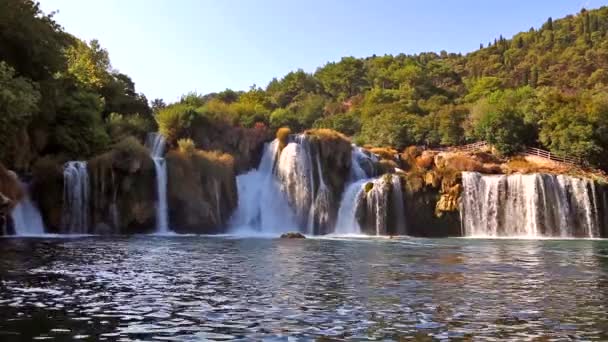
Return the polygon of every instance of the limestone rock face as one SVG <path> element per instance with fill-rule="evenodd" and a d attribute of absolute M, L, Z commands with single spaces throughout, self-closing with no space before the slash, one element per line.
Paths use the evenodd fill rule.
<path fill-rule="evenodd" d="M 170 225 L 173 230 L 179 233 L 197 233 L 201 234 L 216 233 L 224 231 L 227 222 L 237 204 L 236 178 L 233 158 L 229 155 L 217 152 L 197 151 L 190 153 L 172 151 L 166 155 L 168 176 L 168 198 Z"/>

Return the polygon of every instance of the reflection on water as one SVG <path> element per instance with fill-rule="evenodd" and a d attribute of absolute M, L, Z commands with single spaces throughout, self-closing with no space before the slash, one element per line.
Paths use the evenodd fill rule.
<path fill-rule="evenodd" d="M 440 339 L 561 340 L 565 339 L 608 340 L 608 241 L 594 241 L 423 239 L 328 239 L 282 240 L 227 237 L 158 237 L 51 239 L 0 239 L 0 340 L 29 340 L 34 338 L 64 340 L 260 340 L 315 339 L 323 336 L 335 339 Z"/>

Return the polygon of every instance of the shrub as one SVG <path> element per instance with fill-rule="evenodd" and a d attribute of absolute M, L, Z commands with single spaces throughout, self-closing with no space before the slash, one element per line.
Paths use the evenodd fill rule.
<path fill-rule="evenodd" d="M 291 129 L 287 127 L 282 127 L 278 129 L 276 133 L 276 137 L 279 142 L 279 151 L 283 151 L 281 150 L 287 145 L 289 136 L 291 133 Z"/>
<path fill-rule="evenodd" d="M 185 104 L 176 104 L 160 110 L 157 115 L 156 118 L 159 128 L 159 132 L 164 136 L 169 144 L 172 145 L 176 142 L 179 137 L 185 134 L 190 127 L 193 120 L 199 115 L 192 106 Z"/>
<path fill-rule="evenodd" d="M 143 140 L 148 132 L 155 130 L 154 123 L 150 120 L 139 114 L 129 115 L 125 115 L 117 113 L 111 113 L 106 121 L 111 140 L 117 142 L 129 136 L 134 136 Z"/>
<path fill-rule="evenodd" d="M 189 138 L 178 139 L 178 147 L 180 152 L 185 154 L 189 154 L 189 155 L 193 154 L 196 150 L 195 144 L 193 140 Z"/>

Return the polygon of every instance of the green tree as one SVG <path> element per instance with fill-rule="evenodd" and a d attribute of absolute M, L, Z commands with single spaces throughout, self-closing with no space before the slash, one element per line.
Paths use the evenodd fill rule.
<path fill-rule="evenodd" d="M 6 165 L 12 165 L 11 161 L 7 160 L 8 155 L 14 154 L 16 149 L 23 148 L 17 144 L 16 138 L 27 126 L 31 120 L 33 115 L 38 109 L 38 105 L 41 95 L 37 89 L 37 85 L 27 78 L 21 77 L 17 77 L 14 69 L 4 62 L 0 61 L 0 143 L 3 147 L 0 151 L 0 160 Z"/>

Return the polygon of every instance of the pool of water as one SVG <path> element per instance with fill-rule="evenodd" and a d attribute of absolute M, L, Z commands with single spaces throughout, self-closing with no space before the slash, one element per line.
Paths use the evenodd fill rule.
<path fill-rule="evenodd" d="M 330 340 L 354 339 L 485 340 L 608 340 L 608 241 L 569 240 L 389 239 L 337 238 L 290 240 L 232 237 L 163 236 L 107 237 L 0 239 L 0 341 L 42 339 L 67 340 L 309 340 L 324 337 Z"/>

